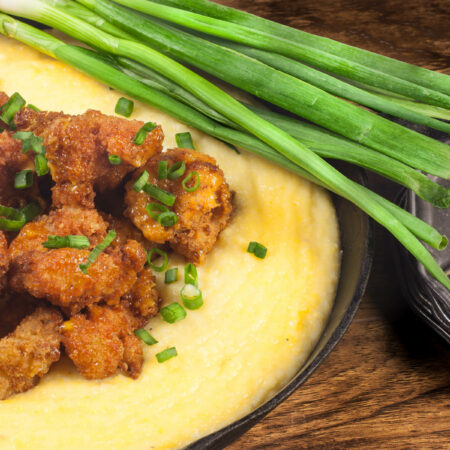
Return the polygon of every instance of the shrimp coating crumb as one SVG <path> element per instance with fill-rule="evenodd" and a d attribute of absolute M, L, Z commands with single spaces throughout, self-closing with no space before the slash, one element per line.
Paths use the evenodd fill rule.
<path fill-rule="evenodd" d="M 24 226 L 17 237 L 12 242 L 9 249 L 10 260 L 9 283 L 10 289 L 16 292 L 25 292 L 37 298 L 45 299 L 73 314 L 91 304 L 102 301 L 117 305 L 122 295 L 130 291 L 145 263 L 147 253 L 137 241 L 129 240 L 122 245 L 106 248 L 89 268 L 87 275 L 82 272 L 79 265 L 86 262 L 92 249 L 106 238 L 107 224 L 95 210 L 65 207 Z M 76 249 L 72 248 L 50 249 L 44 248 L 42 244 L 47 240 L 49 235 L 82 235 L 89 238 L 91 245 L 90 249 Z"/>
<path fill-rule="evenodd" d="M 53 307 L 39 307 L 35 312 L 24 319 L 19 325 L 14 332 L 0 340 L 0 399 L 4 399 L 16 393 L 24 392 L 36 385 L 40 379 L 49 371 L 50 366 L 60 358 L 60 344 L 61 340 L 60 329 L 62 322 L 62 315 Z"/>
<path fill-rule="evenodd" d="M 88 379 L 101 379 L 115 374 L 119 371 L 135 379 L 139 376 L 143 363 L 143 354 L 142 343 L 133 333 L 135 326 L 131 313 L 121 305 L 114 308 L 107 306 L 92 305 L 88 310 L 87 314 L 77 314 L 62 326 L 63 342 L 67 353 L 83 376 Z"/>
<path fill-rule="evenodd" d="M 173 249 L 194 263 L 202 263 L 215 244 L 220 232 L 229 224 L 232 208 L 230 191 L 222 171 L 212 157 L 198 152 L 186 149 L 171 149 L 166 152 L 153 156 L 145 166 L 135 174 L 132 180 L 127 184 L 125 200 L 127 207 L 124 214 L 140 229 L 148 240 L 161 244 L 168 242 Z M 156 201 L 143 191 L 138 193 L 134 191 L 132 186 L 144 169 L 150 174 L 149 183 L 157 185 L 161 188 L 177 196 L 172 210 L 177 214 L 178 221 L 173 227 L 164 227 L 151 217 L 146 210 L 148 204 Z M 182 160 L 186 166 L 185 174 L 174 180 L 167 179 L 163 180 L 158 179 L 158 165 L 159 161 L 168 161 L 170 166 Z M 183 188 L 182 183 L 186 176 L 193 171 L 199 173 L 200 187 L 193 192 L 188 192 Z"/>
<path fill-rule="evenodd" d="M 53 206 L 58 207 L 65 205 L 93 208 L 95 193 L 112 190 L 120 184 L 126 174 L 146 163 L 153 154 L 161 152 L 164 135 L 160 126 L 156 127 L 146 138 L 142 145 L 133 144 L 133 139 L 144 123 L 139 121 L 107 116 L 98 111 L 88 110 L 85 114 L 75 116 L 59 113 L 36 111 L 29 108 L 24 108 L 16 114 L 15 122 L 19 130 L 30 131 L 43 138 L 52 178 L 56 184 L 53 189 Z M 112 165 L 107 158 L 111 155 L 117 155 L 123 160 L 120 165 Z"/>
<path fill-rule="evenodd" d="M 6 275 L 9 267 L 9 263 L 8 248 L 6 239 L 4 233 L 0 230 L 0 295 L 1 297 L 6 287 L 7 282 Z"/>

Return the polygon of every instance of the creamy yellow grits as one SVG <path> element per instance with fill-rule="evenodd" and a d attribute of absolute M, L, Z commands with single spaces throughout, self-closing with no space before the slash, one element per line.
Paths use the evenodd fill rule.
<path fill-rule="evenodd" d="M 99 381 L 86 381 L 67 359 L 59 362 L 35 389 L 0 402 L 0 449 L 122 449 L 179 448 L 242 417 L 268 399 L 292 377 L 308 356 L 319 337 L 332 307 L 339 269 L 339 238 L 335 212 L 329 197 L 325 192 L 306 181 L 247 153 L 237 154 L 221 143 L 180 123 L 149 107 L 136 103 L 132 118 L 160 123 L 166 135 L 165 148 L 175 147 L 174 134 L 190 130 L 198 150 L 212 155 L 223 170 L 231 189 L 236 192 L 234 217 L 231 224 L 221 235 L 215 248 L 198 272 L 205 303 L 199 311 L 189 311 L 186 319 L 170 326 L 157 317 L 150 322 L 151 334 L 159 341 L 157 345 L 145 348 L 145 363 L 142 375 L 135 381 L 120 375 Z M 64 65 L 11 40 L 0 38 L 0 89 L 10 94 L 17 91 L 29 102 L 44 110 L 81 113 L 90 108 L 112 115 L 120 94 Z M 166 287 L 159 275 L 158 284 L 166 304 L 178 300 L 182 281 Z M 245 251 L 249 241 L 257 241 L 268 247 L 268 256 L 262 261 Z M 179 356 L 159 365 L 154 355 L 172 345 L 176 347 Z M 183 259 L 171 257 L 171 267 L 178 266 L 182 275 Z"/>

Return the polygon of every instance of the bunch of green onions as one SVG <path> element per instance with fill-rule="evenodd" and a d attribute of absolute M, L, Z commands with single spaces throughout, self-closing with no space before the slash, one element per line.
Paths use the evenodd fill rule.
<path fill-rule="evenodd" d="M 399 125 L 343 99 L 349 100 L 382 112 L 448 132 L 450 125 L 438 119 L 450 117 L 450 84 L 449 77 L 270 22 L 252 15 L 203 0 L 159 0 L 155 2 L 144 0 L 42 0 L 0 0 L 0 11 L 35 20 L 60 30 L 90 46 L 94 51 L 70 45 L 4 14 L 0 14 L 1 32 L 71 65 L 112 87 L 167 113 L 179 120 L 230 144 L 256 153 L 350 200 L 386 228 L 446 287 L 450 289 L 450 280 L 417 238 L 440 250 L 446 246 L 448 240 L 427 224 L 362 186 L 348 179 L 321 157 L 340 159 L 368 168 L 408 187 L 435 206 L 447 208 L 450 202 L 449 190 L 427 178 L 421 171 L 444 178 L 450 177 L 450 154 L 448 146 Z M 241 103 L 196 73 L 183 66 L 179 60 L 206 72 L 314 123 L 315 125 Z"/>

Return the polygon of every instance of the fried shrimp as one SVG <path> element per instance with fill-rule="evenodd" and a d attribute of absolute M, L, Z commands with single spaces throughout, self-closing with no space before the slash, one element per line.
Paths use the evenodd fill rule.
<path fill-rule="evenodd" d="M 145 249 L 135 240 L 128 240 L 119 246 L 109 247 L 99 255 L 97 259 L 89 268 L 88 275 L 82 272 L 79 265 L 86 262 L 91 250 L 105 238 L 108 225 L 95 210 L 65 207 L 24 226 L 17 237 L 11 243 L 9 251 L 11 265 L 9 273 L 9 288 L 16 292 L 25 292 L 37 298 L 45 299 L 73 314 L 88 305 L 102 301 L 111 304 L 118 304 L 120 298 L 130 290 L 136 281 L 137 275 L 143 268 L 146 258 Z M 90 241 L 91 249 L 62 248 L 56 249 L 47 249 L 42 244 L 47 241 L 49 235 L 65 236 L 70 235 L 85 235 Z"/>
<path fill-rule="evenodd" d="M 166 152 L 153 156 L 145 166 L 135 174 L 132 180 L 127 184 L 125 200 L 127 207 L 125 214 L 143 233 L 148 240 L 161 244 L 168 242 L 174 250 L 183 255 L 189 260 L 198 263 L 202 263 L 215 244 L 220 233 L 229 223 L 232 209 L 230 192 L 222 171 L 212 157 L 198 152 L 185 149 L 173 149 Z M 144 169 L 150 174 L 149 183 L 154 184 L 167 191 L 177 196 L 172 209 L 176 214 L 179 220 L 174 226 L 164 227 L 149 215 L 146 208 L 149 203 L 156 201 L 143 191 L 136 193 L 132 186 Z M 158 166 L 160 161 L 168 161 L 169 167 L 175 163 L 184 162 L 186 169 L 183 175 L 173 180 L 167 179 L 158 179 Z M 192 172 L 197 172 L 199 180 L 199 188 L 192 192 L 188 192 L 183 186 L 183 180 Z M 185 182 L 185 186 L 189 189 L 192 185 Z M 195 176 L 190 182 L 195 183 Z"/>
<path fill-rule="evenodd" d="M 149 158 L 162 150 L 163 133 L 161 127 L 157 126 L 146 138 L 142 145 L 133 144 L 133 139 L 144 123 L 139 121 L 107 116 L 97 111 L 90 110 L 81 115 L 72 116 L 61 113 L 45 112 L 37 112 L 29 108 L 23 108 L 16 116 L 15 121 L 18 129 L 31 132 L 43 138 L 52 178 L 56 184 L 53 189 L 53 203 L 56 208 L 64 205 L 73 206 L 94 207 L 95 192 L 103 192 L 111 190 L 118 186 L 126 174 L 146 163 Z M 120 156 L 122 163 L 114 166 L 108 159 L 111 155 Z"/>
<path fill-rule="evenodd" d="M 62 314 L 54 307 L 39 307 L 34 313 L 23 319 L 14 332 L 0 340 L 0 399 L 4 399 L 16 393 L 24 392 L 36 385 L 40 379 L 49 371 L 50 366 L 60 358 L 60 344 L 61 340 L 60 329 L 62 322 Z"/>

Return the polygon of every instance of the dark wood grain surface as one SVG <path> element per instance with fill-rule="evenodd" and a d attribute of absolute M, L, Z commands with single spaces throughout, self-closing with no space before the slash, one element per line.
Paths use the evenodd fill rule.
<path fill-rule="evenodd" d="M 294 449 L 302 448 L 450 448 L 450 349 L 410 311 L 402 295 L 394 269 L 390 236 L 377 226 L 375 234 L 375 259 L 371 278 L 359 311 L 344 338 L 315 374 L 293 395 L 232 445 L 229 449 L 270 448 Z M 425 67 L 450 73 L 450 0 L 230 0 L 220 2 L 308 31 L 355 45 Z M 372 175 L 369 182 L 374 189 L 390 198 L 396 194 L 396 186 Z"/>

